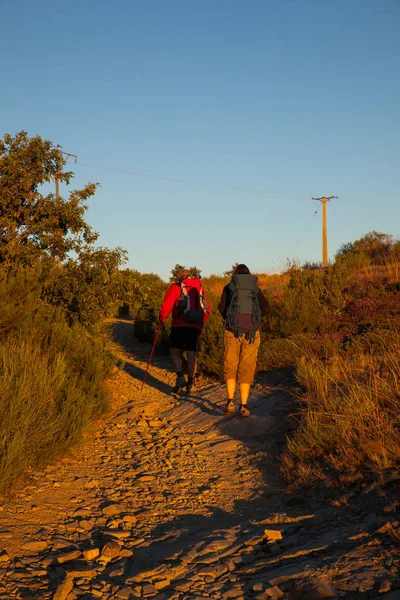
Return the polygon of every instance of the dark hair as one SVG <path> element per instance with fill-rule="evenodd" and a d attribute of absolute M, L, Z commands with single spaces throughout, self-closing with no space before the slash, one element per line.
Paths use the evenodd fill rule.
<path fill-rule="evenodd" d="M 249 268 L 244 264 L 238 264 L 235 269 L 233 274 L 235 275 L 244 274 L 251 274 Z"/>

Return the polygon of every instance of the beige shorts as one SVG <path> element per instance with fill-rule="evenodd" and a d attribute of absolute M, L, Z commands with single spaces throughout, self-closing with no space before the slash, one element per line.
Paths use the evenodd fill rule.
<path fill-rule="evenodd" d="M 235 379 L 239 383 L 245 383 L 252 384 L 254 379 L 260 342 L 260 332 L 256 331 L 254 343 L 250 343 L 245 334 L 237 338 L 231 331 L 225 331 L 224 344 L 224 373 L 225 379 Z"/>

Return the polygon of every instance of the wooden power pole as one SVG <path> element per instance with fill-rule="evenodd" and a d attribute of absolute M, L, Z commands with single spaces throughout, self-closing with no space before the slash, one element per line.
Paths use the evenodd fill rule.
<path fill-rule="evenodd" d="M 337 198 L 336 196 L 326 197 L 317 198 L 312 198 L 313 200 L 320 201 L 322 205 L 322 266 L 324 267 L 328 266 L 328 252 L 327 229 L 327 219 L 326 204 L 332 199 Z"/>

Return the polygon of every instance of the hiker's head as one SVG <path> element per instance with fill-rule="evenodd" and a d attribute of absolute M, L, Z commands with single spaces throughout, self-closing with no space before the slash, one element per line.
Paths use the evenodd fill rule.
<path fill-rule="evenodd" d="M 189 270 L 185 268 L 183 268 L 178 274 L 177 272 L 177 277 L 178 281 L 180 281 L 185 278 L 189 276 Z"/>
<path fill-rule="evenodd" d="M 247 274 L 251 274 L 249 268 L 244 264 L 238 264 L 235 269 L 233 273 L 233 275 Z"/>

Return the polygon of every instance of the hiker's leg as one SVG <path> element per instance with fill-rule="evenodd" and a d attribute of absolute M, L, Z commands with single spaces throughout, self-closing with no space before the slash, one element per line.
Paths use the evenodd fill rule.
<path fill-rule="evenodd" d="M 178 373 L 182 371 L 182 361 L 181 350 L 177 348 L 171 348 L 170 351 L 172 365 L 175 372 Z"/>
<path fill-rule="evenodd" d="M 227 379 L 226 382 L 227 397 L 229 401 L 230 400 L 233 399 L 235 394 L 236 388 L 236 379 Z"/>
<path fill-rule="evenodd" d="M 258 353 L 260 344 L 260 333 L 256 331 L 254 342 L 250 343 L 243 335 L 240 339 L 241 344 L 239 365 L 238 372 L 238 379 L 242 405 L 246 406 L 248 401 L 251 384 L 253 383 L 257 362 Z"/>
<path fill-rule="evenodd" d="M 233 399 L 235 394 L 236 386 L 237 371 L 239 362 L 240 350 L 240 341 L 234 336 L 233 332 L 225 331 L 224 342 L 224 373 L 228 400 Z"/>
<path fill-rule="evenodd" d="M 196 352 L 194 351 L 189 351 L 188 349 L 187 354 L 188 371 L 188 375 L 190 378 L 194 378 L 196 373 L 197 367 L 197 359 Z"/>
<path fill-rule="evenodd" d="M 250 391 L 251 384 L 249 383 L 241 383 L 239 384 L 240 394 L 241 404 L 243 405 L 247 405 L 248 400 Z"/>
<path fill-rule="evenodd" d="M 200 346 L 200 338 L 201 332 L 198 328 L 194 327 L 187 327 L 185 334 L 185 344 L 187 359 L 188 380 L 187 391 L 189 394 L 195 392 L 195 383 L 194 379 L 196 374 L 197 366 L 197 352 Z"/>

